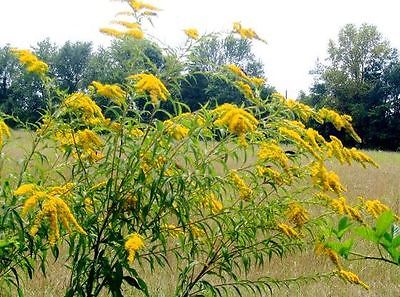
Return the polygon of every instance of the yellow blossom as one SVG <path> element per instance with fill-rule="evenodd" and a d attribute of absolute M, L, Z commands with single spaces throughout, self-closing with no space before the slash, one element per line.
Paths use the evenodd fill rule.
<path fill-rule="evenodd" d="M 389 210 L 389 207 L 378 200 L 377 199 L 373 200 L 367 200 L 361 199 L 365 201 L 363 201 L 363 205 L 366 211 L 370 214 L 376 218 L 377 218 L 384 212 Z"/>
<path fill-rule="evenodd" d="M 302 226 L 309 221 L 309 214 L 307 210 L 299 204 L 294 202 L 291 203 L 290 203 L 288 208 L 285 214 L 289 221 L 293 223 L 296 226 Z"/>
<path fill-rule="evenodd" d="M 246 39 L 257 39 L 261 41 L 265 42 L 264 40 L 260 38 L 254 30 L 250 28 L 243 28 L 240 22 L 234 22 L 233 25 L 233 31 L 241 36 L 241 38 Z"/>
<path fill-rule="evenodd" d="M 322 254 L 327 255 L 335 266 L 339 269 L 341 269 L 341 265 L 339 261 L 339 257 L 336 252 L 332 250 L 333 249 L 327 247 L 323 244 L 322 243 L 318 243 L 315 248 L 315 252 L 317 255 L 321 255 Z"/>
<path fill-rule="evenodd" d="M 150 97 L 153 104 L 157 104 L 159 100 L 166 101 L 168 96 L 170 96 L 169 92 L 164 85 L 158 78 L 151 74 L 135 74 L 137 75 L 132 75 L 127 78 L 136 81 L 135 87 L 138 92 L 143 93 L 147 93 Z"/>
<path fill-rule="evenodd" d="M 3 119 L 0 119 L 0 146 L 3 142 L 4 137 L 5 137 L 9 138 L 11 135 L 9 127 L 6 125 Z"/>
<path fill-rule="evenodd" d="M 172 120 L 168 120 L 164 121 L 165 128 L 168 134 L 174 138 L 174 139 L 179 140 L 183 139 L 183 138 L 187 137 L 189 130 L 189 129 L 184 126 L 183 125 L 174 123 Z"/>
<path fill-rule="evenodd" d="M 272 162 L 278 165 L 279 165 L 283 168 L 287 169 L 289 165 L 289 159 L 283 150 L 277 143 L 277 142 L 272 140 L 272 141 L 265 142 L 261 143 L 260 149 L 259 150 L 257 154 L 258 158 L 262 161 Z"/>
<path fill-rule="evenodd" d="M 280 230 L 286 235 L 289 237 L 299 237 L 299 233 L 292 227 L 286 224 L 282 223 L 281 223 L 277 225 Z"/>
<path fill-rule="evenodd" d="M 124 37 L 125 33 L 121 31 L 111 28 L 101 28 L 100 31 L 102 33 L 111 36 L 111 37 L 120 38 Z"/>
<path fill-rule="evenodd" d="M 238 189 L 239 191 L 239 195 L 240 199 L 242 199 L 246 201 L 249 201 L 251 197 L 253 192 L 252 190 L 246 183 L 238 174 L 236 170 L 231 170 L 229 177 L 231 177 L 230 178 Z"/>
<path fill-rule="evenodd" d="M 345 280 L 353 284 L 357 284 L 362 286 L 363 287 L 368 290 L 369 288 L 369 286 L 365 283 L 354 273 L 350 271 L 346 271 L 346 270 L 341 269 L 338 271 L 338 275 Z"/>
<path fill-rule="evenodd" d="M 114 85 L 106 84 L 101 84 L 100 82 L 94 81 L 93 80 L 92 84 L 97 90 L 97 94 L 106 97 L 110 99 L 118 105 L 122 105 L 126 100 L 126 92 L 123 90 L 118 85 L 112 84 Z"/>
<path fill-rule="evenodd" d="M 161 228 L 161 229 L 166 231 L 166 232 L 174 237 L 179 237 L 179 236 L 184 234 L 183 229 L 173 224 L 164 224 Z"/>
<path fill-rule="evenodd" d="M 18 58 L 21 64 L 23 64 L 28 72 L 33 73 L 40 75 L 45 75 L 48 71 L 48 65 L 44 62 L 37 58 L 32 52 L 28 50 L 12 49 L 12 53 L 16 55 Z"/>
<path fill-rule="evenodd" d="M 241 78 L 246 79 L 248 79 L 248 77 L 241 68 L 237 66 L 234 64 L 229 64 L 225 66 L 233 73 Z"/>
<path fill-rule="evenodd" d="M 213 123 L 217 126 L 222 126 L 227 125 L 230 132 L 235 134 L 239 136 L 243 135 L 247 132 L 254 132 L 258 124 L 258 120 L 250 113 L 245 110 L 232 104 L 226 103 L 213 110 L 213 114 L 214 113 L 218 115 L 218 119 Z"/>
<path fill-rule="evenodd" d="M 153 12 L 158 11 L 160 9 L 150 4 L 142 2 L 143 1 L 133 0 L 129 0 L 128 4 L 129 4 L 134 11 L 137 12 L 141 10 L 148 10 Z"/>
<path fill-rule="evenodd" d="M 250 100 L 254 99 L 254 94 L 252 89 L 249 84 L 246 83 L 241 81 L 238 81 L 235 83 L 237 87 L 240 91 L 246 98 Z"/>
<path fill-rule="evenodd" d="M 311 176 L 313 180 L 314 184 L 319 186 L 325 191 L 331 191 L 336 193 L 339 194 L 344 191 L 345 191 L 345 189 L 340 182 L 338 175 L 332 171 L 328 171 L 324 165 L 323 162 L 314 162 L 311 168 Z"/>
<path fill-rule="evenodd" d="M 135 262 L 134 261 L 136 252 L 144 247 L 144 242 L 142 236 L 141 236 L 137 233 L 131 233 L 125 243 L 125 249 L 127 250 L 128 254 L 128 261 L 131 263 Z"/>
<path fill-rule="evenodd" d="M 72 94 L 65 99 L 64 100 L 64 104 L 67 109 L 76 112 L 80 112 L 82 119 L 86 124 L 91 125 L 95 125 L 102 124 L 106 121 L 102 113 L 101 109 L 90 97 L 83 93 L 78 92 Z"/>
<path fill-rule="evenodd" d="M 130 133 L 132 136 L 133 137 L 138 138 L 144 135 L 144 133 L 141 129 L 137 128 L 133 128 Z"/>
<path fill-rule="evenodd" d="M 190 38 L 196 40 L 199 38 L 199 34 L 197 29 L 193 28 L 186 28 L 188 29 L 184 29 L 184 33 Z"/>
<path fill-rule="evenodd" d="M 362 218 L 360 213 L 358 209 L 355 208 L 348 205 L 345 197 L 343 196 L 338 197 L 340 198 L 335 199 L 331 199 L 330 204 L 333 210 L 340 214 L 346 214 L 350 216 L 352 218 L 360 222 L 362 222 Z"/>
<path fill-rule="evenodd" d="M 210 194 L 205 196 L 202 200 L 203 200 L 202 203 L 204 206 L 208 206 L 213 214 L 215 214 L 221 212 L 223 208 L 223 206 L 222 202 L 218 200 L 214 193 L 212 193 Z"/>

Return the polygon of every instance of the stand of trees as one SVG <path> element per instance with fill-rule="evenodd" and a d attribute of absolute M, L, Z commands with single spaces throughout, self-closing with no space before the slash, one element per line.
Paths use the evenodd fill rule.
<path fill-rule="evenodd" d="M 354 127 L 363 140 L 361 147 L 390 150 L 400 150 L 400 65 L 397 50 L 392 47 L 388 41 L 384 39 L 375 26 L 366 24 L 357 27 L 351 23 L 341 28 L 336 41 L 330 40 L 328 47 L 328 57 L 325 63 L 318 63 L 313 72 L 315 79 L 308 95 L 303 94 L 299 97 L 301 101 L 315 107 L 329 107 L 352 116 Z"/>
<path fill-rule="evenodd" d="M 175 96 L 194 110 L 209 102 L 225 102 L 246 103 L 246 99 L 238 89 L 225 79 L 214 74 L 217 68 L 232 63 L 239 66 L 251 76 L 264 77 L 263 65 L 252 52 L 250 41 L 243 39 L 237 39 L 232 36 L 223 38 L 216 36 L 206 36 L 199 40 L 190 47 L 190 51 L 188 67 L 184 67 L 179 60 L 179 54 L 159 47 L 158 45 L 147 40 L 138 40 L 130 39 L 114 41 L 110 46 L 94 49 L 91 42 L 67 42 L 61 46 L 54 44 L 48 39 L 39 42 L 31 49 L 35 54 L 49 65 L 52 72 L 51 76 L 56 78 L 59 85 L 66 94 L 87 89 L 93 81 L 100 81 L 104 83 L 123 83 L 128 73 L 149 72 L 166 79 L 176 78 L 176 91 Z M 33 122 L 37 121 L 44 106 L 44 90 L 41 82 L 37 77 L 27 74 L 10 52 L 11 46 L 7 45 L 0 49 L 0 110 L 6 113 L 14 115 L 24 122 Z M 264 89 L 265 96 L 273 92 L 274 88 L 266 85 Z M 204 69 L 205 65 L 212 68 Z M 173 90 L 173 86 L 167 86 Z M 138 54 L 138 51 L 145 54 Z"/>

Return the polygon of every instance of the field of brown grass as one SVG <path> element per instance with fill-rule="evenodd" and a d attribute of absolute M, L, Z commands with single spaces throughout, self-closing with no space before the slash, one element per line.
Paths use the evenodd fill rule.
<path fill-rule="evenodd" d="M 358 273 L 361 279 L 365 281 L 370 287 L 369 291 L 364 290 L 361 286 L 350 285 L 337 278 L 320 281 L 305 282 L 300 285 L 294 285 L 274 290 L 273 296 L 283 297 L 306 296 L 364 296 L 400 296 L 400 268 L 379 262 L 374 261 L 366 262 L 355 262 L 350 263 L 349 269 Z M 353 200 L 359 195 L 369 198 L 378 198 L 391 207 L 396 213 L 400 213 L 400 153 L 372 151 L 368 152 L 380 166 L 379 170 L 372 167 L 365 169 L 358 165 L 350 166 L 333 163 L 331 167 L 341 176 L 342 182 L 348 187 L 347 196 Z M 254 275 L 270 275 L 285 279 L 292 278 L 302 275 L 312 275 L 318 272 L 330 272 L 335 268 L 326 258 L 317 258 L 311 249 L 300 255 L 295 255 L 282 260 L 278 259 L 266 264 L 264 268 L 256 271 Z M 64 266 L 66 262 L 61 250 L 60 259 L 54 263 L 50 260 L 46 278 L 39 272 L 35 273 L 33 280 L 24 279 L 26 297 L 46 296 L 62 296 L 69 277 L 68 269 Z M 173 289 L 177 276 L 175 272 L 167 269 L 158 273 L 152 273 L 148 271 L 143 271 L 143 278 L 149 283 L 152 296 L 163 297 L 172 297 Z M 21 158 L 23 149 L 29 145 L 29 140 L 23 134 L 17 133 L 6 152 L 14 154 L 14 158 Z M 140 296 L 133 292 L 125 291 L 127 296 Z M 251 292 L 249 294 L 244 296 L 254 296 Z M 8 296 L 3 295 L 0 291 L 0 296 Z"/>

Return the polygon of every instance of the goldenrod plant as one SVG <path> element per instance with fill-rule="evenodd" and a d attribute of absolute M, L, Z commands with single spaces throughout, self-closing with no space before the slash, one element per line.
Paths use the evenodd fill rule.
<path fill-rule="evenodd" d="M 260 295 L 287 281 L 266 275 L 254 277 L 250 271 L 278 258 L 292 257 L 308 247 L 330 258 L 333 264 L 331 271 L 322 271 L 316 275 L 298 277 L 316 280 L 325 276 L 335 276 L 368 289 L 368 285 L 345 266 L 348 258 L 375 259 L 398 265 L 400 261 L 400 236 L 393 233 L 391 228 L 399 218 L 378 200 L 359 199 L 359 205 L 351 204 L 339 176 L 329 168 L 329 160 L 337 160 L 342 163 L 378 166 L 371 158 L 355 148 L 347 148 L 334 136 L 326 138 L 310 127 L 310 122 L 331 123 L 339 130 L 344 130 L 357 141 L 361 141 L 351 125 L 351 117 L 326 109 L 316 110 L 276 93 L 265 98 L 260 95 L 265 79 L 246 75 L 237 65 L 226 65 L 216 72 L 243 92 L 247 101 L 240 105 L 226 103 L 215 107 L 212 102 L 193 112 L 175 98 L 175 90 L 179 88 L 179 78 L 148 71 L 127 73 L 124 84 L 106 84 L 95 80 L 88 89 L 71 94 L 60 92 L 53 79 L 48 76 L 48 66 L 29 51 L 14 49 L 15 54 L 28 72 L 41 77 L 48 91 L 49 100 L 56 96 L 33 131 L 32 147 L 19 165 L 20 171 L 3 178 L 0 241 L 0 279 L 16 286 L 19 294 L 24 295 L 20 279 L 23 272 L 32 278 L 32 272 L 39 267 L 44 272 L 53 263 L 46 260 L 50 250 L 57 259 L 61 252 L 66 253 L 71 276 L 64 296 L 98 296 L 105 292 L 115 296 L 122 296 L 129 291 L 140 291 L 146 296 L 152 296 L 152 289 L 142 272 L 166 270 L 177 275 L 174 296 L 231 296 L 249 290 Z M 104 33 L 120 38 L 147 38 L 142 22 L 158 13 L 159 9 L 149 4 L 134 0 L 126 1 L 130 10 L 118 16 L 133 19 L 113 22 L 126 29 L 101 29 Z M 377 256 L 355 250 L 353 242 L 365 240 L 377 246 Z M 234 23 L 234 33 L 239 38 L 261 39 L 254 31 Z M 2 120 L 0 124 L 1 147 L 6 146 L 10 131 Z M 202 38 L 196 29 L 191 28 L 184 31 L 193 43 Z M 97 95 L 110 101 L 106 106 L 100 106 L 95 99 Z M 138 100 L 145 100 L 145 104 L 137 104 Z"/>

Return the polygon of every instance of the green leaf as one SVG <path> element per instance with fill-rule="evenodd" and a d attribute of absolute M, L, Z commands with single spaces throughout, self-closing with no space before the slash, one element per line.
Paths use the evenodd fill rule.
<path fill-rule="evenodd" d="M 370 241 L 377 243 L 378 243 L 379 240 L 376 235 L 375 231 L 368 227 L 362 226 L 354 229 L 357 234 L 367 240 Z"/>
<path fill-rule="evenodd" d="M 386 211 L 379 216 L 376 223 L 375 232 L 377 237 L 379 238 L 383 236 L 384 234 L 392 224 L 394 220 L 394 216 L 392 212 L 390 211 Z"/>

